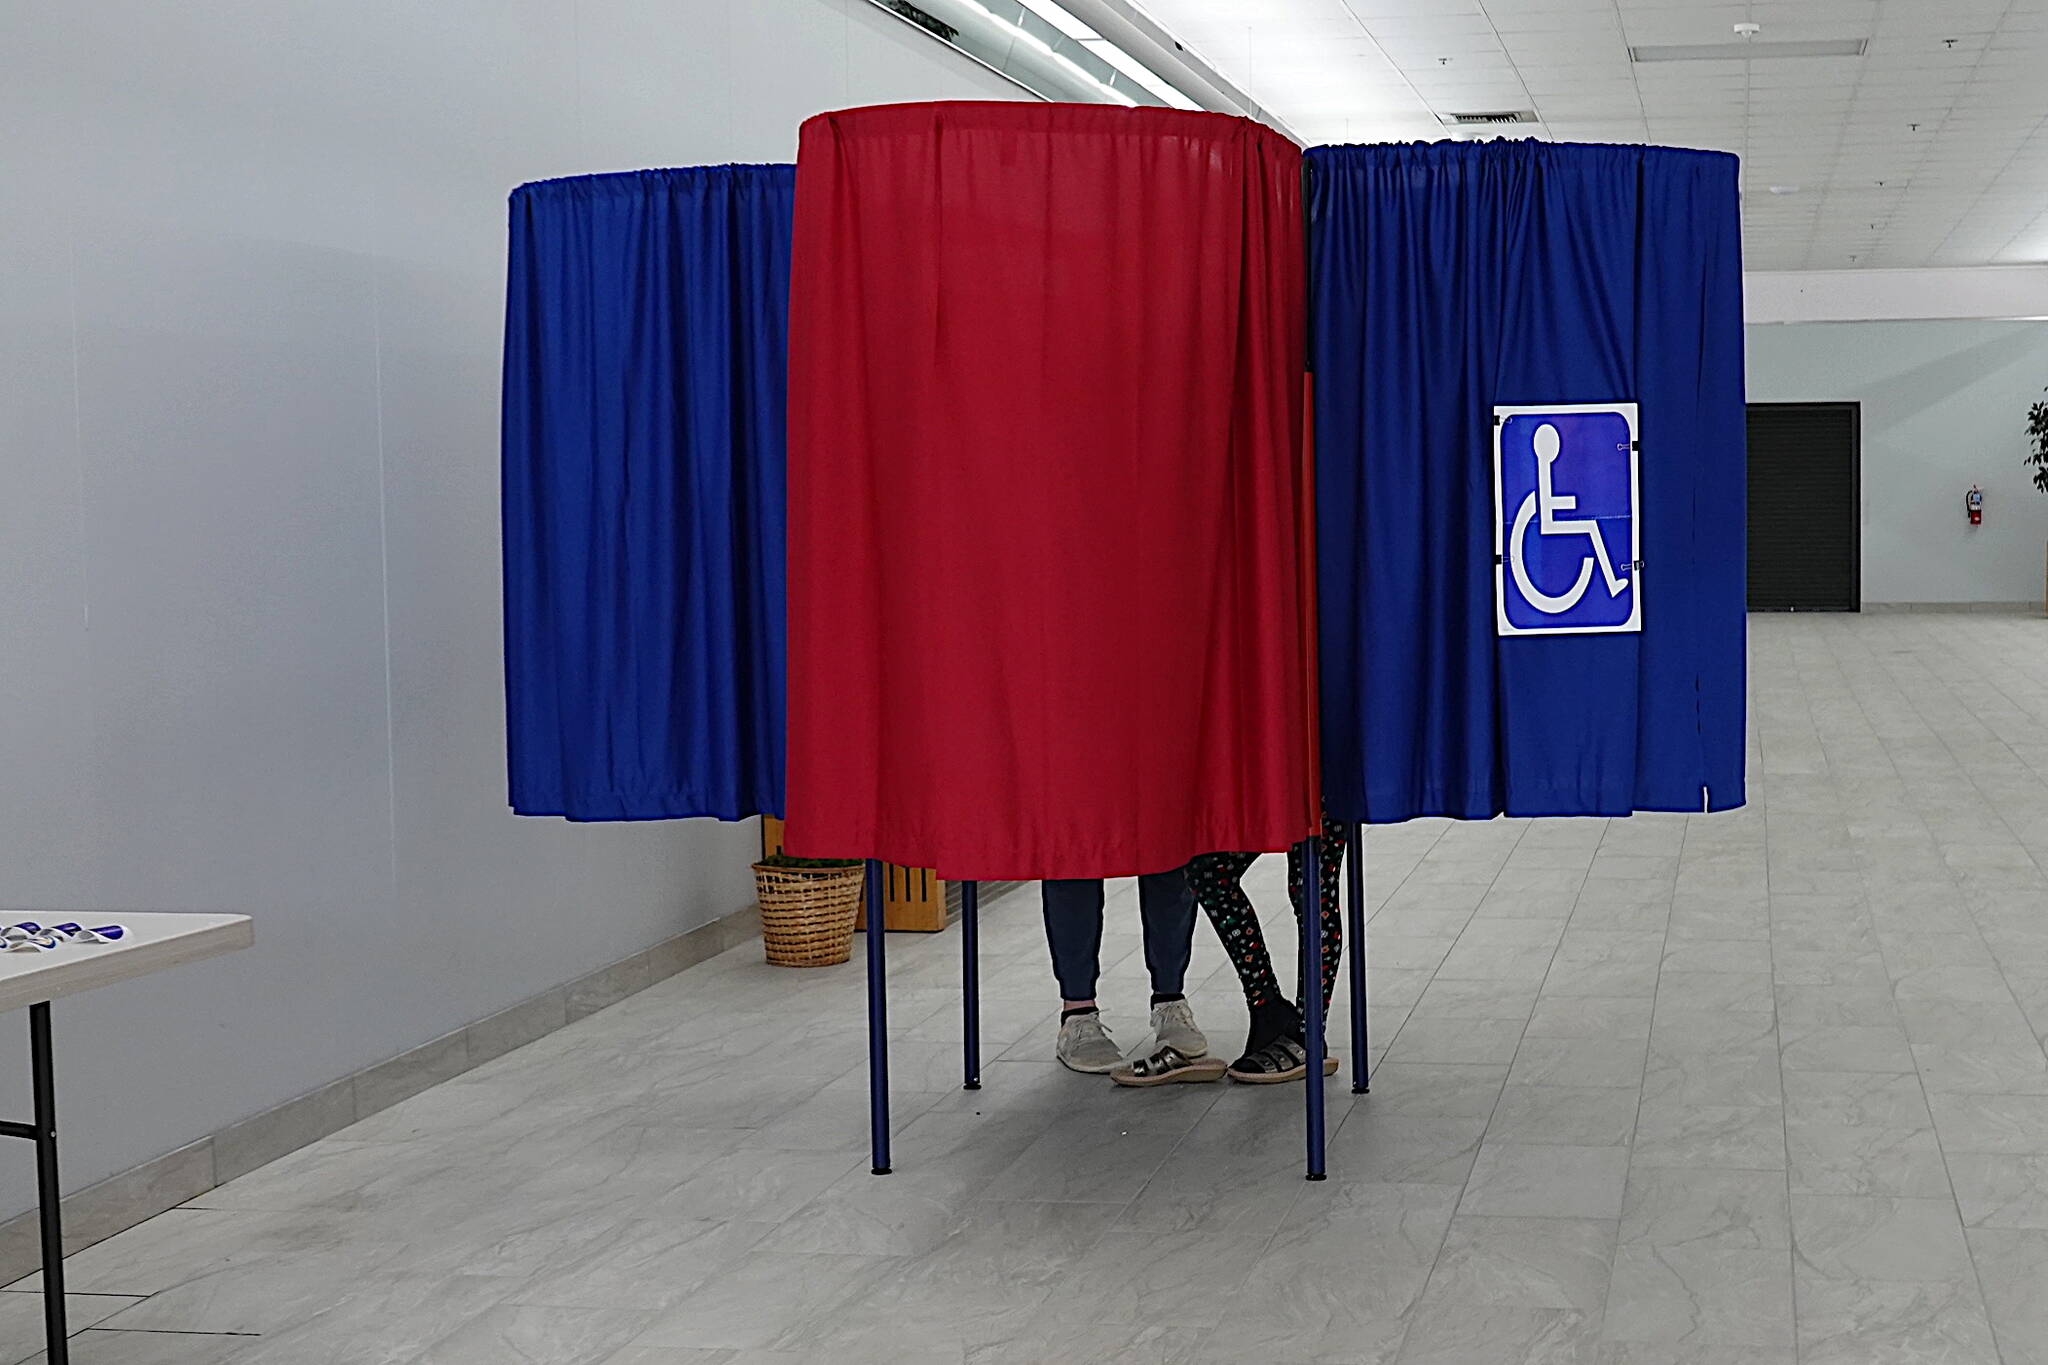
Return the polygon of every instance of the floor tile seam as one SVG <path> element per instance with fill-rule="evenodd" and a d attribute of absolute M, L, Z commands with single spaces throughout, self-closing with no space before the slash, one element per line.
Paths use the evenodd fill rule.
<path fill-rule="evenodd" d="M 1985 1292 L 1983 1276 L 1977 1264 L 1975 1248 L 1968 1235 L 1967 1224 L 1963 1221 L 1960 1198 L 1956 1188 L 1947 1143 L 1942 1139 L 1940 1127 L 1933 1122 L 1934 1109 L 1926 1078 L 1921 1069 L 1918 1056 L 1914 1055 L 1914 1077 L 1935 1136 L 1935 1147 L 1942 1160 L 1944 1177 L 1949 1193 L 1949 1204 L 1955 1215 L 1959 1234 L 1962 1238 L 1967 1261 L 1970 1267 L 1971 1281 L 1976 1290 L 1978 1303 L 1984 1314 L 1986 1325 L 1993 1331 L 1995 1348 L 2004 1359 L 2003 1347 L 1996 1342 L 1996 1326 L 1990 1322 L 1989 1299 Z M 1873 921 L 1873 937 L 1877 942 L 1880 959 L 1885 962 L 1894 1009 L 1901 1021 L 1902 1033 L 1904 1016 L 1897 993 L 1897 977 L 1892 977 L 1890 958 L 1885 952 L 1882 940 L 1876 938 L 1874 920 Z M 1957 762 L 1952 747 L 1937 728 L 1934 733 L 1950 757 L 1951 763 L 1960 769 L 1964 766 Z M 1981 926 L 1977 921 L 1975 914 L 1971 911 L 1969 919 L 1987 953 L 1991 951 L 1988 942 L 1984 940 Z M 2000 966 L 2000 977 L 2013 1001 L 2014 1007 L 2019 1008 L 2017 994 L 2012 989 L 2010 980 Z M 1933 840 L 1933 831 L 1916 809 L 1915 815 L 1929 839 Z M 1924 725 L 1928 723 L 1923 712 L 1915 704 L 1914 709 Z M 1796 1257 L 1798 1235 L 1796 1225 L 1793 1230 L 1793 1243 Z M 1788 1137 L 1788 1202 L 1790 1197 L 1790 1166 Z M 1908 1034 L 1908 1051 L 1911 1056 L 1911 1040 Z M 1895 774 L 1898 766 L 1893 760 L 1892 764 Z M 1962 891 L 1961 884 L 1957 883 L 1957 891 Z M 1795 1293 L 1795 1325 L 1797 1310 Z M 1954 873 L 1950 872 L 1950 879 L 1954 881 Z M 2020 1017 L 2026 1018 L 2023 1009 Z M 1998 817 L 2004 823 L 2003 814 Z M 1995 966 L 1997 961 L 1994 954 L 1993 959 Z M 1866 881 L 1866 891 L 1870 887 Z"/>
<path fill-rule="evenodd" d="M 1951 869 L 1947 869 L 1944 855 L 1944 867 L 1949 884 L 1955 889 L 1978 942 L 1993 963 L 2007 992 L 2010 1002 L 2024 1021 L 2028 1018 L 2018 992 L 2013 986 L 2011 978 L 1985 935 L 1968 889 Z M 2018 837 L 2001 809 L 1987 798 L 1972 776 L 1970 767 L 1959 759 L 1944 732 L 1929 722 L 1924 713 L 1915 705 L 1915 713 L 1934 736 L 1948 755 L 1952 772 L 1961 775 L 1980 799 L 1984 800 L 2006 831 L 2018 843 Z M 1924 816 L 1915 809 L 1914 813 L 1929 841 L 1939 849 L 1941 842 L 1934 835 Z M 1883 942 L 1878 939 L 1878 952 L 1886 964 L 1887 976 L 1891 977 L 1891 956 L 1885 952 Z M 2038 871 L 2042 870 L 2038 859 L 2023 843 L 2019 844 Z M 1895 1008 L 1900 1003 L 1897 994 L 1897 977 L 1892 977 L 1891 982 Z M 2036 1045 L 2044 1052 L 2044 1063 L 2048 1063 L 2048 1044 L 2043 1044 L 2037 1034 Z M 1919 1074 L 1918 1056 L 1915 1056 L 1915 1075 Z M 1922 1076 L 1923 1093 L 1926 1081 Z M 2029 1033 L 2033 1032 L 2029 1019 Z"/>
<path fill-rule="evenodd" d="M 1788 1275 L 1793 1278 L 1791 1301 L 1792 1348 L 1797 1361 L 1801 1337 L 1796 1277 L 1791 1257 L 1796 1255 L 1796 1233 L 1791 1215 L 1792 1181 L 1789 1135 L 1789 1106 L 1784 1102 L 1786 1097 L 1783 1029 L 1777 992 L 1776 929 L 1777 919 L 1771 868 L 1772 821 L 1767 812 L 1763 822 L 1762 836 L 1765 852 L 1765 891 L 1767 915 L 1772 932 L 1767 941 L 1771 958 L 1773 987 L 1772 997 L 1773 1037 L 1776 1047 L 1780 1084 L 1780 1143 L 1784 1157 L 1782 1174 L 1785 1197 L 1788 1262 Z M 1810 725 L 1812 719 L 1810 703 L 1802 696 Z"/>
<path fill-rule="evenodd" d="M 1400 1024 L 1395 1028 L 1393 1037 L 1389 1039 L 1386 1045 L 1381 1052 L 1381 1061 L 1383 1062 L 1391 1055 L 1394 1048 L 1398 1044 L 1399 1038 L 1413 1020 L 1414 1014 L 1414 1007 L 1410 1006 L 1408 1010 L 1404 1015 Z M 1418 1005 L 1423 997 L 1438 978 L 1441 971 L 1443 960 L 1448 960 L 1449 952 L 1447 952 L 1444 959 L 1439 961 L 1437 965 L 1429 970 L 1429 979 L 1425 984 L 1422 992 L 1417 994 L 1416 1001 Z M 1526 825 L 1518 832 L 1514 843 L 1509 850 L 1508 858 L 1512 858 L 1514 852 L 1526 837 L 1530 826 Z M 1494 877 L 1487 885 L 1486 892 L 1481 896 L 1482 902 L 1486 895 L 1490 895 L 1497 884 L 1500 877 L 1504 871 L 1506 859 L 1504 859 L 1502 868 L 1496 870 Z M 1458 937 L 1453 940 L 1450 952 L 1455 952 L 1458 942 L 1462 940 L 1462 935 L 1476 917 L 1476 908 L 1467 918 L 1465 926 L 1460 929 Z M 1581 874 L 1581 887 L 1582 889 L 1585 875 Z M 1557 949 L 1553 946 L 1553 960 Z M 1525 1016 L 1524 1025 L 1526 1031 L 1527 1018 Z M 1396 887 L 1396 895 L 1400 888 Z M 1546 976 L 1547 978 L 1548 967 L 1546 967 Z M 1442 839 L 1442 833 L 1437 838 Z M 1368 964 L 1370 959 L 1368 954 Z"/>
<path fill-rule="evenodd" d="M 1646 1039 L 1643 1063 L 1644 1073 L 1639 1083 L 1636 1108 L 1630 1129 L 1628 1168 L 1624 1175 L 1622 1207 L 1618 1216 L 1614 1255 L 1610 1257 L 1607 1291 L 1602 1297 L 1601 1318 L 1603 1340 L 1608 1313 L 1613 1305 L 1613 1260 L 1619 1255 L 1621 1221 L 1626 1218 L 1628 1196 L 1635 1168 L 1636 1144 L 1640 1129 L 1643 1094 L 1646 1089 L 1650 1040 Z M 1663 962 L 1670 950 L 1670 921 L 1667 916 L 1664 939 L 1659 950 L 1657 981 L 1651 997 L 1651 1031 L 1654 1039 L 1657 1000 L 1661 994 L 1664 973 Z M 1679 860 L 1682 869 L 1686 848 L 1693 835 L 1693 817 L 1688 816 L 1681 838 Z M 1766 884 L 1768 897 L 1768 856 L 1766 856 Z M 1768 825 L 1766 821 L 1765 832 L 1767 837 Z"/>
<path fill-rule="evenodd" d="M 1399 1361 L 1405 1352 L 1414 1327 L 1417 1313 L 1428 1292 L 1430 1284 L 1434 1281 L 1441 1264 L 1443 1248 L 1447 1241 L 1450 1228 L 1455 1221 L 1469 1191 L 1472 1177 L 1472 1168 L 1468 1168 L 1463 1183 L 1459 1186 L 1457 1202 L 1453 1205 L 1450 1218 L 1446 1220 L 1443 1232 L 1437 1240 L 1437 1247 L 1431 1258 L 1429 1269 L 1421 1287 L 1405 1312 L 1399 1341 L 1388 1359 L 1395 1362 Z M 1479 1148 L 1483 1150 L 1485 1143 L 1485 1133 L 1490 1128 L 1499 1107 L 1501 1096 L 1505 1092 L 1507 1075 L 1512 1073 L 1513 1061 L 1511 1056 L 1507 1069 L 1502 1078 L 1502 1084 L 1488 1113 L 1486 1125 L 1480 1129 Z M 1517 836 L 1500 868 L 1496 870 L 1494 878 L 1488 883 L 1486 894 L 1490 895 L 1513 854 L 1527 836 L 1530 825 L 1525 824 Z M 1388 1048 L 1383 1057 L 1390 1055 L 1413 1013 L 1411 1008 L 1410 1014 L 1403 1021 L 1401 1028 L 1396 1030 L 1396 1037 L 1389 1042 Z M 1440 962 L 1438 968 L 1432 970 L 1429 983 L 1425 985 L 1425 994 L 1429 985 L 1433 984 L 1441 967 Z M 1525 1037 L 1529 1019 L 1533 1016 L 1534 1004 L 1530 1015 L 1523 1018 L 1523 1037 Z M 1551 959 L 1554 964 L 1558 945 L 1553 945 Z M 1580 887 L 1582 891 L 1585 878 L 1583 873 L 1580 879 Z M 1518 1036 L 1517 1049 L 1518 1055 L 1522 1039 Z M 1550 968 L 1547 963 L 1545 976 L 1546 980 Z M 1541 994 L 1541 986 L 1539 982 L 1538 999 Z M 1606 835 L 1603 827 L 1603 840 Z M 1475 1166 L 1477 1156 L 1475 1151 Z"/>

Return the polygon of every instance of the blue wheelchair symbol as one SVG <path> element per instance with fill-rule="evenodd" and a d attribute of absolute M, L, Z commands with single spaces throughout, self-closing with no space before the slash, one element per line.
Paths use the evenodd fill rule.
<path fill-rule="evenodd" d="M 1495 408 L 1495 565 L 1499 635 L 1633 632 L 1641 630 L 1641 562 L 1635 405 L 1631 404 Z"/>

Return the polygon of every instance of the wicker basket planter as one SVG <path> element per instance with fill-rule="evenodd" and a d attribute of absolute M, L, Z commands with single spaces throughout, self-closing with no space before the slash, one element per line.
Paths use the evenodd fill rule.
<path fill-rule="evenodd" d="M 862 864 L 810 866 L 792 866 L 770 861 L 754 864 L 766 959 L 770 964 L 794 967 L 815 967 L 842 964 L 850 959 L 853 933 L 862 898 L 864 871 Z"/>

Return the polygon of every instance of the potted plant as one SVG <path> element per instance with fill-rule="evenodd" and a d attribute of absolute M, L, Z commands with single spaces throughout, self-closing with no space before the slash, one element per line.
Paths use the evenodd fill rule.
<path fill-rule="evenodd" d="M 761 911 L 763 941 L 767 961 L 778 966 L 809 967 L 841 964 L 850 958 L 853 932 L 862 897 L 865 865 L 858 861 L 798 858 L 777 851 L 753 865 Z"/>
<path fill-rule="evenodd" d="M 2028 415 L 2027 432 L 2032 447 L 2023 461 L 2032 469 L 2032 482 L 2038 490 L 2048 494 L 2048 402 L 2037 401 L 2032 404 Z"/>

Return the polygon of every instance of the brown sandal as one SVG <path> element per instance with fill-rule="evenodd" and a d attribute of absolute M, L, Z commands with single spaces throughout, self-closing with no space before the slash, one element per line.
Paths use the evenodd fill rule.
<path fill-rule="evenodd" d="M 1220 1057 L 1208 1056 L 1190 1058 L 1172 1046 L 1163 1046 L 1149 1056 L 1125 1063 L 1110 1072 L 1111 1079 L 1119 1086 L 1147 1087 L 1181 1083 L 1206 1083 L 1222 1079 L 1227 1067 Z"/>
<path fill-rule="evenodd" d="M 1292 1037 L 1284 1036 L 1229 1065 L 1226 1072 L 1233 1081 L 1249 1084 L 1279 1084 L 1300 1080 L 1307 1075 L 1308 1059 L 1305 1043 Z M 1340 1068 L 1339 1058 L 1326 1055 L 1324 1062 L 1324 1076 L 1335 1075 Z"/>

